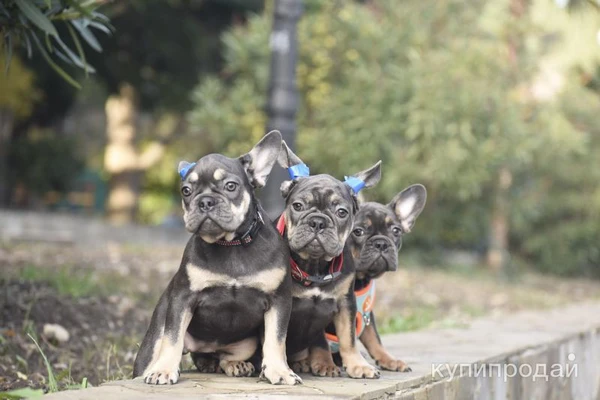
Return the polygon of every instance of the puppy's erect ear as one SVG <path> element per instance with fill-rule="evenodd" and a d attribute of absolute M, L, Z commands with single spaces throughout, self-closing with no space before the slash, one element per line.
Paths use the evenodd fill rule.
<path fill-rule="evenodd" d="M 400 220 L 403 229 L 406 233 L 410 232 L 414 225 L 417 218 L 422 211 L 425 205 L 427 197 L 427 192 L 424 186 L 420 184 L 416 184 L 410 186 L 399 193 L 398 193 L 388 205 Z"/>
<path fill-rule="evenodd" d="M 379 181 L 381 177 L 381 161 L 378 161 L 375 165 L 363 171 L 357 173 L 349 177 L 347 177 L 345 183 L 351 187 L 355 195 L 358 195 L 359 191 L 364 188 L 369 188 L 375 186 Z"/>
<path fill-rule="evenodd" d="M 268 177 L 277 159 L 281 149 L 282 137 L 280 131 L 274 130 L 265 135 L 254 147 L 250 152 L 239 157 L 239 159 L 247 173 L 249 180 L 253 187 L 258 188 L 263 187 L 266 183 Z"/>
<path fill-rule="evenodd" d="M 287 180 L 281 183 L 280 189 L 283 197 L 286 199 L 294 186 L 297 180 L 302 177 L 309 176 L 309 169 L 299 157 L 291 151 L 286 142 L 282 141 L 281 149 L 277 161 L 280 166 L 288 170 L 290 174 L 291 180 Z"/>
<path fill-rule="evenodd" d="M 286 142 L 282 140 L 281 145 L 281 150 L 278 157 L 277 161 L 280 166 L 286 169 L 297 165 L 304 164 L 304 163 L 296 154 L 292 152 L 290 148 L 288 147 Z"/>

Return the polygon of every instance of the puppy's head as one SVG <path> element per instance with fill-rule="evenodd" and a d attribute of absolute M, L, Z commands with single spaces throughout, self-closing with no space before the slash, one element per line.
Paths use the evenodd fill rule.
<path fill-rule="evenodd" d="M 397 267 L 397 255 L 402 245 L 402 235 L 411 231 L 417 218 L 425 206 L 427 195 L 425 187 L 419 184 L 415 184 L 398 193 L 388 205 L 372 202 L 362 204 L 355 220 L 354 228 L 348 242 L 355 262 L 358 278 L 376 278 L 387 271 L 395 271 Z"/>
<path fill-rule="evenodd" d="M 282 183 L 281 190 L 286 203 L 284 212 L 286 223 L 286 229 L 290 250 L 305 260 L 331 260 L 342 252 L 346 240 L 351 232 L 357 207 L 356 194 L 361 187 L 372 187 L 379 181 L 381 174 L 379 162 L 372 167 L 352 176 L 348 181 L 356 183 L 353 187 L 329 175 L 299 176 L 291 180 Z M 288 168 L 304 164 L 283 142 L 278 161 L 282 167 Z"/>
<path fill-rule="evenodd" d="M 277 131 L 271 131 L 248 153 L 243 155 L 236 159 L 229 158 L 219 154 L 211 154 L 203 157 L 195 163 L 180 162 L 178 169 L 181 179 L 182 206 L 184 211 L 184 221 L 187 230 L 200 236 L 206 242 L 213 243 L 220 239 L 231 240 L 237 231 L 247 218 L 253 217 L 252 213 L 256 210 L 254 189 L 264 186 L 281 148 L 281 134 Z"/>

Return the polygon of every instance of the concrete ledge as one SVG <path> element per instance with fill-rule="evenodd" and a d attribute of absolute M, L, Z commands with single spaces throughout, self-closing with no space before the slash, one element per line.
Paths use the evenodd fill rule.
<path fill-rule="evenodd" d="M 137 380 L 109 382 L 99 387 L 78 391 L 63 392 L 45 396 L 49 400 L 116 398 L 131 399 L 226 399 L 231 398 L 272 399 L 302 398 L 343 399 L 461 400 L 466 399 L 553 399 L 600 400 L 600 303 L 588 303 L 568 306 L 564 308 L 538 312 L 524 312 L 504 317 L 484 318 L 476 321 L 464 329 L 427 330 L 386 336 L 384 340 L 392 354 L 399 356 L 413 368 L 412 373 L 396 373 L 384 372 L 380 380 L 357 380 L 346 378 L 319 378 L 303 375 L 304 385 L 294 387 L 274 386 L 249 378 L 229 378 L 223 375 L 212 375 L 186 372 L 178 384 L 166 387 L 150 386 Z"/>

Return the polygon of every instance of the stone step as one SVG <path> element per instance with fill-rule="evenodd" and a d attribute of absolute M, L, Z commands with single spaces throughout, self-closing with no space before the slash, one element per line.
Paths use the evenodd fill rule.
<path fill-rule="evenodd" d="M 512 315 L 482 318 L 463 328 L 428 330 L 384 336 L 382 340 L 391 352 L 408 363 L 413 371 L 409 373 L 384 372 L 379 380 L 359 380 L 347 378 L 318 378 L 303 374 L 304 384 L 292 387 L 271 385 L 253 378 L 230 378 L 223 375 L 186 372 L 178 384 L 170 386 L 152 386 L 144 384 L 140 379 L 110 382 L 94 388 L 56 393 L 43 397 L 48 400 L 128 399 L 132 400 L 201 399 L 228 399 L 235 398 L 276 400 L 289 398 L 344 399 L 463 400 L 467 399 L 582 400 L 600 400 L 600 303 L 582 303 L 551 310 L 522 312 Z M 561 367 L 561 376 L 551 376 L 551 371 L 559 372 L 557 366 Z"/>

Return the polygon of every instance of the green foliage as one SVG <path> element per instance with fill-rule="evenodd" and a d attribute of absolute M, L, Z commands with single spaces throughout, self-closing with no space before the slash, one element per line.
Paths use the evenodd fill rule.
<path fill-rule="evenodd" d="M 0 73 L 0 86 L 2 89 L 0 92 L 0 109 L 8 110 L 17 118 L 23 118 L 30 115 L 34 105 L 40 98 L 40 93 L 35 87 L 35 78 L 33 73 L 22 64 L 21 60 L 17 57 L 13 57 L 10 70 L 6 73 Z M 4 55 L 0 54 L 0 71 L 4 71 L 6 67 L 7 63 Z"/>
<path fill-rule="evenodd" d="M 83 163 L 78 157 L 76 142 L 71 138 L 59 136 L 49 131 L 43 131 L 31 130 L 29 134 L 14 140 L 9 149 L 8 157 L 10 174 L 9 179 L 15 183 L 22 183 L 35 194 L 43 194 L 49 191 L 63 193 L 69 189 L 71 183 L 82 171 Z"/>
<path fill-rule="evenodd" d="M 600 244 L 597 239 L 600 235 L 600 226 L 598 222 L 600 215 L 600 131 L 597 121 L 600 108 L 600 96 L 571 83 L 570 87 L 566 90 L 559 105 L 564 116 L 586 134 L 586 150 L 558 159 L 549 156 L 541 158 L 536 166 L 537 176 L 527 178 L 525 184 L 529 189 L 523 193 L 521 211 L 515 220 L 515 235 L 521 245 L 521 252 L 545 271 L 563 274 L 574 275 L 600 276 Z"/>
<path fill-rule="evenodd" d="M 38 52 L 52 69 L 66 81 L 75 87 L 80 88 L 79 84 L 57 61 L 85 70 L 86 75 L 90 72 L 95 72 L 94 68 L 87 63 L 82 41 L 97 52 L 103 51 L 92 29 L 93 28 L 109 34 L 111 27 L 107 18 L 96 10 L 104 1 L 96 0 L 7 0 L 0 3 L 0 34 L 3 38 L 3 46 L 5 54 L 7 72 L 10 65 L 14 46 L 24 47 L 30 58 L 34 50 Z M 57 27 L 67 31 L 61 33 Z"/>
<path fill-rule="evenodd" d="M 383 0 L 366 3 L 313 1 L 298 26 L 299 58 L 297 73 L 301 107 L 298 118 L 298 149 L 314 173 L 327 172 L 339 177 L 383 159 L 383 181 L 365 196 L 386 202 L 398 191 L 412 182 L 425 183 L 430 193 L 427 206 L 411 239 L 423 248 L 458 247 L 484 250 L 498 171 L 506 166 L 513 175 L 510 206 L 513 248 L 540 268 L 556 272 L 577 271 L 599 266 L 598 247 L 590 242 L 598 236 L 589 211 L 580 211 L 582 206 L 598 196 L 591 165 L 598 161 L 593 152 L 599 142 L 590 140 L 592 126 L 582 126 L 580 119 L 593 117 L 599 109 L 589 101 L 567 109 L 574 102 L 566 96 L 552 95 L 550 99 L 538 99 L 532 88 L 546 62 L 558 70 L 582 63 L 584 51 L 573 51 L 560 65 L 549 62 L 559 58 L 563 43 L 570 43 L 567 27 L 572 29 L 577 22 L 555 26 L 545 20 L 511 17 L 508 1 L 493 2 L 452 0 L 435 4 L 414 0 L 404 2 L 400 8 L 394 0 Z M 266 117 L 264 110 L 269 60 L 268 46 L 271 15 L 254 15 L 245 26 L 236 26 L 223 36 L 226 79 L 206 78 L 193 92 L 194 109 L 189 116 L 190 123 L 216 146 L 234 155 L 264 134 Z M 567 202 L 556 201 L 569 186 L 572 196 Z M 559 224 L 563 227 L 548 235 L 546 224 Z M 511 40 L 517 34 L 521 36 L 516 46 Z"/>
<path fill-rule="evenodd" d="M 144 177 L 143 186 L 143 192 L 140 197 L 138 215 L 139 220 L 144 223 L 156 225 L 164 221 L 166 217 L 173 213 L 174 204 L 179 208 L 179 187 L 178 174 L 176 174 L 176 167 L 179 161 L 175 157 L 174 151 L 168 151 L 159 163 L 147 171 Z"/>
<path fill-rule="evenodd" d="M 139 94 L 140 106 L 147 110 L 168 110 L 180 112 L 190 108 L 190 89 L 197 84 L 199 77 L 217 71 L 221 68 L 223 58 L 219 38 L 221 33 L 235 21 L 241 20 L 243 12 L 250 10 L 261 10 L 261 0 L 166 1 L 162 0 L 133 0 L 122 2 L 111 2 L 102 10 L 109 16 L 116 32 L 114 37 L 99 37 L 104 53 L 90 53 L 90 63 L 96 67 L 98 76 L 110 92 L 117 92 L 121 84 L 126 82 L 135 87 Z"/>

